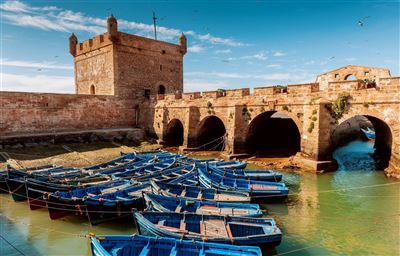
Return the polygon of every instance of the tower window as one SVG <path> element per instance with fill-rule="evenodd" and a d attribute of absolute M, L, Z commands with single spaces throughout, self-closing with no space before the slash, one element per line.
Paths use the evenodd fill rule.
<path fill-rule="evenodd" d="M 160 71 L 162 71 L 162 67 L 163 68 L 161 64 L 160 66 Z"/>
<path fill-rule="evenodd" d="M 95 93 L 95 86 L 93 85 L 91 85 L 90 90 L 90 94 L 94 95 Z"/>
<path fill-rule="evenodd" d="M 164 54 L 167 52 L 164 50 L 162 50 L 161 53 Z"/>
<path fill-rule="evenodd" d="M 146 98 L 150 98 L 150 91 L 151 93 L 150 89 L 145 89 L 144 92 L 144 97 Z"/>
<path fill-rule="evenodd" d="M 158 94 L 165 94 L 166 89 L 164 85 L 159 85 L 158 92 Z"/>
<path fill-rule="evenodd" d="M 335 78 L 339 78 L 341 76 L 339 74 L 335 74 Z"/>

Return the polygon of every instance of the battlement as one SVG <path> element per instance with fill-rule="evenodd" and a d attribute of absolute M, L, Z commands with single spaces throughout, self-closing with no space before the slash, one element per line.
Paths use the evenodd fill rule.
<path fill-rule="evenodd" d="M 76 51 L 76 55 L 74 56 L 78 56 L 89 52 L 94 51 L 101 48 L 112 44 L 112 41 L 108 38 L 108 34 L 106 31 L 106 33 L 99 35 L 89 39 L 77 44 Z"/>

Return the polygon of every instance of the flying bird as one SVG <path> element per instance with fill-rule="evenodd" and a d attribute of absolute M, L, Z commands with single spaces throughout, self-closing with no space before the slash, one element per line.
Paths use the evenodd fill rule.
<path fill-rule="evenodd" d="M 40 71 L 38 72 L 42 71 L 42 68 L 38 68 L 37 71 Z"/>
<path fill-rule="evenodd" d="M 357 22 L 357 24 L 361 27 L 363 27 L 366 20 L 370 18 L 370 16 L 366 16 L 364 17 Z"/>
<path fill-rule="evenodd" d="M 328 59 L 331 60 L 335 58 L 335 56 L 333 56 Z"/>

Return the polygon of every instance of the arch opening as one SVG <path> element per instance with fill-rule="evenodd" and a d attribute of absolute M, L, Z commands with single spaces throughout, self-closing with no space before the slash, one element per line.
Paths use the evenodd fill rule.
<path fill-rule="evenodd" d="M 94 95 L 95 93 L 95 87 L 96 86 L 92 85 L 90 87 L 90 94 Z"/>
<path fill-rule="evenodd" d="M 332 134 L 331 139 L 333 149 L 332 153 L 334 159 L 339 163 L 339 170 L 383 170 L 388 167 L 391 156 L 392 138 L 392 134 L 389 126 L 382 120 L 373 116 L 365 115 L 357 115 L 346 120 L 337 126 Z"/>
<path fill-rule="evenodd" d="M 203 119 L 200 123 L 198 129 L 196 143 L 197 141 L 197 147 L 202 150 L 211 150 L 220 151 L 224 150 L 224 137 L 226 133 L 226 129 L 224 124 L 221 119 L 215 116 L 208 116 Z"/>
<path fill-rule="evenodd" d="M 344 80 L 356 80 L 357 79 L 355 75 L 351 74 L 349 74 L 345 76 Z"/>
<path fill-rule="evenodd" d="M 248 152 L 258 156 L 273 157 L 271 156 L 280 157 L 284 157 L 293 155 L 300 151 L 300 146 L 301 140 L 300 133 L 296 124 L 292 118 L 281 112 L 269 111 L 260 114 L 251 121 L 247 133 L 245 146 Z"/>
<path fill-rule="evenodd" d="M 166 132 L 164 136 L 164 141 L 166 146 L 179 146 L 183 145 L 184 139 L 184 129 L 183 125 L 181 121 L 177 119 L 173 119 L 168 123 L 167 127 Z"/>
<path fill-rule="evenodd" d="M 165 86 L 163 85 L 159 85 L 158 90 L 158 94 L 165 94 L 166 90 Z"/>

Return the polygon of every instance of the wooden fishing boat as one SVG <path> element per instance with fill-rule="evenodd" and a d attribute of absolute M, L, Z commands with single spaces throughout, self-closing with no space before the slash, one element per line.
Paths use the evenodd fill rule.
<path fill-rule="evenodd" d="M 41 200 L 46 202 L 50 218 L 54 220 L 71 214 L 80 215 L 86 214 L 84 200 L 88 195 L 93 196 L 101 194 L 105 194 L 113 192 L 117 190 L 132 186 L 131 182 L 123 180 L 117 180 L 113 181 L 110 181 L 96 185 L 91 186 L 86 188 L 82 188 L 74 189 L 70 191 L 57 191 L 53 193 L 48 194 Z"/>
<path fill-rule="evenodd" d="M 93 256 L 112 256 L 116 255 L 131 256 L 156 256 L 208 256 L 212 255 L 217 256 L 261 256 L 261 251 L 259 247 L 253 246 L 240 246 L 194 241 L 187 241 L 178 239 L 168 238 L 152 237 L 137 235 L 128 236 L 128 235 L 108 235 L 104 236 L 95 236 L 90 238 L 91 242 L 91 252 Z"/>
<path fill-rule="evenodd" d="M 367 129 L 360 128 L 361 130 L 369 140 L 375 140 L 376 136 L 376 134 L 374 130 L 368 127 L 367 128 Z"/>
<path fill-rule="evenodd" d="M 145 207 L 145 205 L 143 197 L 142 192 L 151 191 L 149 183 L 143 183 L 143 184 L 131 186 L 112 192 L 104 194 L 96 195 L 89 195 L 84 199 L 84 203 L 86 207 L 86 212 L 89 220 L 92 225 L 95 225 L 104 222 L 116 219 L 128 217 L 132 216 L 131 212 L 132 208 L 143 210 Z"/>
<path fill-rule="evenodd" d="M 26 201 L 27 199 L 27 195 L 25 185 L 25 179 L 23 178 L 6 178 L 5 180 L 10 194 L 11 194 L 14 201 L 17 202 Z"/>
<path fill-rule="evenodd" d="M 221 169 L 242 169 L 246 168 L 247 164 L 246 162 L 236 161 L 220 161 L 216 162 L 213 162 L 209 163 L 209 164 Z"/>
<path fill-rule="evenodd" d="M 55 173 L 64 171 L 64 167 L 63 166 L 55 165 L 47 165 L 36 167 L 21 169 L 16 169 L 8 165 L 7 168 L 7 176 L 12 179 L 15 178 L 26 177 L 28 176 L 33 177 L 43 175 L 48 175 L 52 173 Z"/>
<path fill-rule="evenodd" d="M 0 170 L 0 193 L 8 193 L 9 191 L 6 181 L 7 176 L 8 178 L 7 171 L 5 170 Z"/>
<path fill-rule="evenodd" d="M 127 169 L 117 173 L 112 174 L 116 177 L 125 178 L 130 178 L 134 180 L 138 178 L 142 179 L 143 177 L 147 177 L 151 178 L 153 174 L 158 174 L 162 171 L 171 168 L 175 165 L 177 159 L 173 158 L 168 158 L 170 159 L 165 159 L 161 161 L 153 162 L 148 162 L 146 163 L 131 169 Z"/>
<path fill-rule="evenodd" d="M 191 186 L 200 186 L 200 184 L 199 182 L 196 168 L 194 168 L 193 171 L 187 173 L 179 176 L 167 182 L 170 184 L 177 184 Z"/>
<path fill-rule="evenodd" d="M 143 182 L 148 181 L 151 179 L 157 181 L 159 181 L 168 182 L 177 178 L 181 176 L 189 173 L 193 171 L 195 167 L 194 165 L 189 165 L 185 166 L 181 166 L 173 168 L 166 169 L 158 171 L 156 171 L 147 175 L 140 176 L 132 179 L 138 182 Z"/>
<path fill-rule="evenodd" d="M 206 201 L 227 202 L 239 202 L 237 203 L 249 202 L 250 200 L 249 194 L 240 192 L 219 190 L 212 188 L 206 188 L 176 184 L 171 184 L 163 182 L 150 181 L 152 192 L 156 194 L 167 196 L 175 197 L 179 197 L 185 199 L 194 199 Z"/>
<path fill-rule="evenodd" d="M 198 170 L 199 180 L 202 185 L 206 187 L 237 191 L 245 192 L 250 194 L 253 199 L 263 199 L 267 198 L 271 199 L 280 198 L 286 198 L 288 194 L 288 189 L 284 183 L 263 181 L 253 180 L 241 179 L 226 177 L 222 176 L 215 171 L 215 166 L 207 165 L 199 165 Z M 211 172 L 206 169 L 209 168 Z"/>
<path fill-rule="evenodd" d="M 201 214 L 208 214 L 227 215 L 231 216 L 252 217 L 261 217 L 263 214 L 258 204 L 240 203 L 225 203 L 209 201 L 203 201 L 192 199 L 191 200 L 177 197 L 172 197 L 160 195 L 144 193 L 144 198 L 146 202 L 146 211 L 172 212 L 176 212 L 181 213 L 185 212 Z"/>
<path fill-rule="evenodd" d="M 233 169 L 225 169 L 215 168 L 212 170 L 223 176 L 241 179 L 261 180 L 266 181 L 273 181 L 278 182 L 282 180 L 283 175 L 277 172 L 270 170 L 255 170 Z"/>
<path fill-rule="evenodd" d="M 276 246 L 280 244 L 282 236 L 280 229 L 276 225 L 274 219 L 270 218 L 256 218 L 238 217 L 215 215 L 208 215 L 188 213 L 180 213 L 146 212 L 140 213 L 136 211 L 133 213 L 138 228 L 139 234 L 151 236 L 168 237 L 177 239 L 203 241 L 241 245 L 245 245 Z"/>
<path fill-rule="evenodd" d="M 121 156 L 117 158 L 110 161 L 84 168 L 84 170 L 89 171 L 93 171 L 95 172 L 108 170 L 125 166 L 144 159 L 143 157 L 139 157 L 135 152 L 131 153 L 121 153 Z"/>

